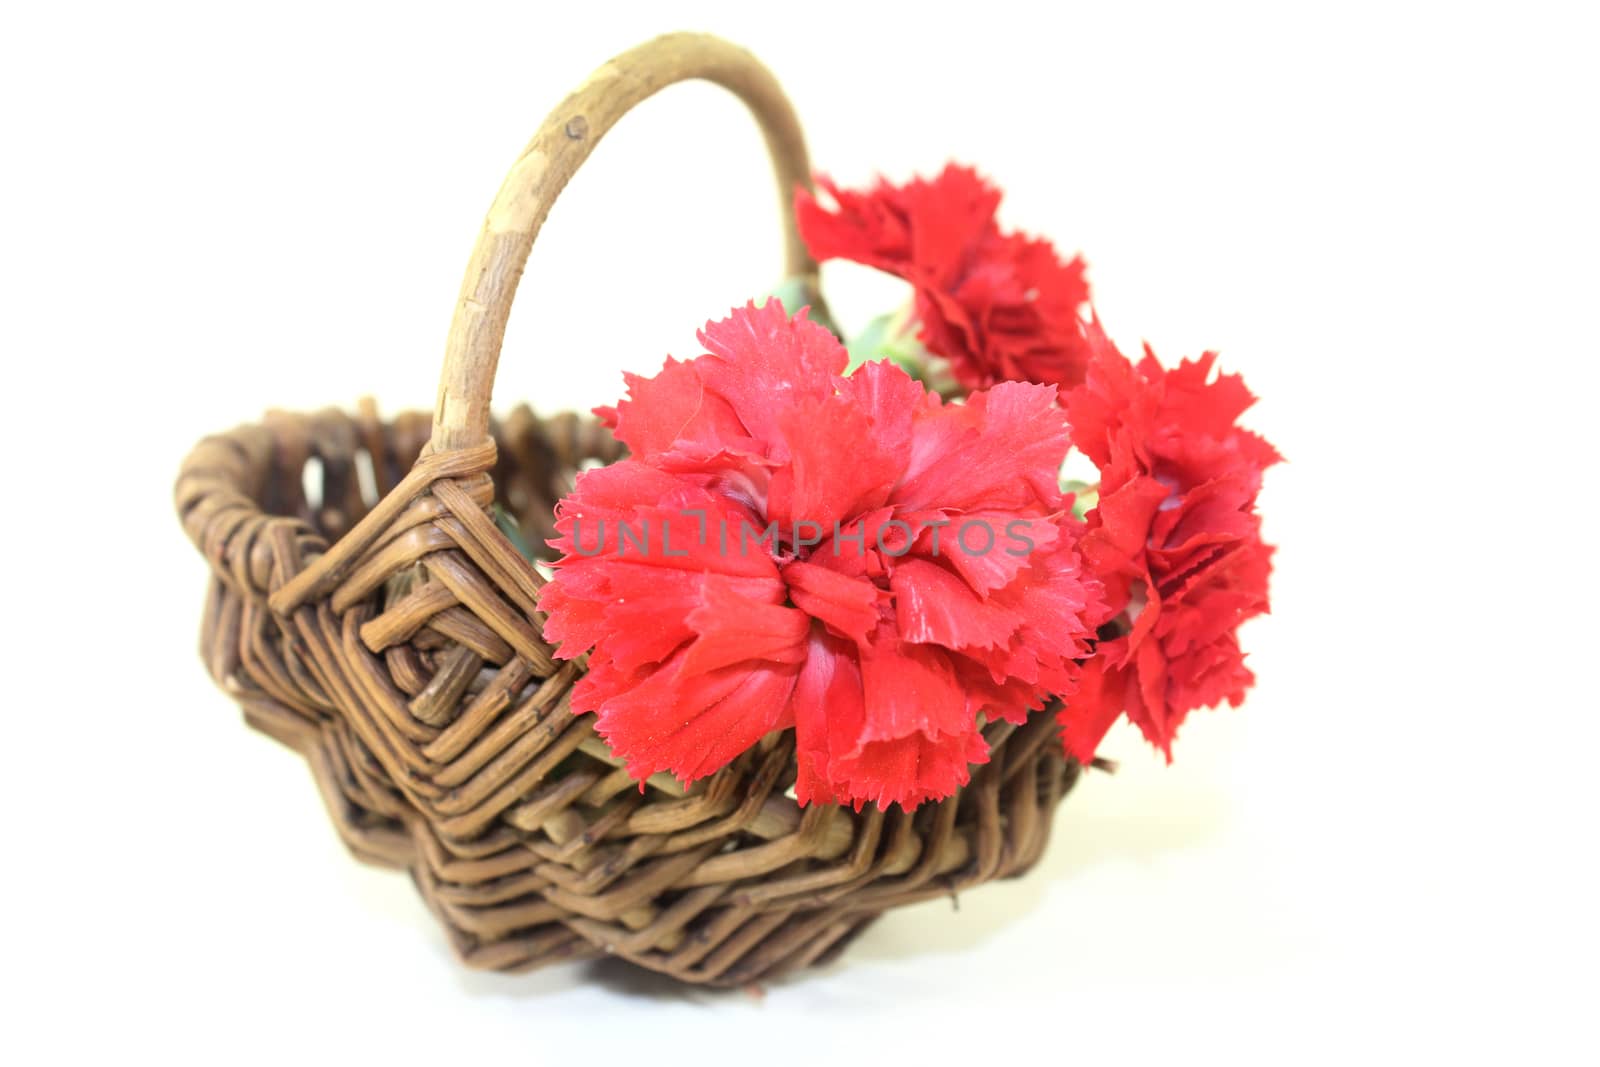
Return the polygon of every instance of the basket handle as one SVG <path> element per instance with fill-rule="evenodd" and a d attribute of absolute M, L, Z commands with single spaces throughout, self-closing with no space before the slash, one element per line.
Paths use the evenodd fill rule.
<path fill-rule="evenodd" d="M 605 63 L 550 114 L 517 161 L 498 192 L 468 264 L 450 332 L 434 416 L 430 450 L 436 454 L 480 445 L 487 439 L 492 386 L 511 305 L 532 244 L 557 196 L 597 143 L 626 112 L 664 87 L 687 79 L 705 79 L 729 89 L 744 102 L 761 125 L 785 206 L 797 185 L 809 186 L 811 168 L 796 115 L 773 75 L 748 52 L 718 38 L 703 34 L 677 33 L 656 38 Z M 817 266 L 799 236 L 793 211 L 785 210 L 786 275 L 815 282 Z"/>

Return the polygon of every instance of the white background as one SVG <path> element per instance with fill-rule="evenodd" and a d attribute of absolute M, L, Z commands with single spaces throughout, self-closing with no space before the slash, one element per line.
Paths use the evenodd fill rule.
<path fill-rule="evenodd" d="M 1597 207 L 1595 29 L 1580 6 L 1502 5 L 909 5 L 504 5 L 7 5 L 0 29 L 0 321 L 5 404 L 4 947 L 5 1060 L 525 1063 L 997 1062 L 1262 1062 L 1518 1057 L 1593 1063 L 1596 936 L 1595 444 Z M 1003 220 L 1088 253 L 1100 311 L 1115 337 L 1174 358 L 1214 346 L 1264 399 L 1248 419 L 1288 455 L 1261 500 L 1269 538 L 1281 544 L 1273 613 L 1245 633 L 1261 683 L 1245 707 L 1192 719 L 1168 768 L 1127 729 L 1109 740 L 1122 772 L 1093 778 L 1064 807 L 1049 856 L 1034 875 L 886 918 L 831 969 L 751 995 L 686 992 L 609 967 L 570 967 L 516 978 L 463 972 L 403 875 L 358 866 L 340 850 L 299 759 L 243 726 L 194 655 L 205 568 L 171 514 L 170 481 L 193 441 L 276 407 L 306 410 L 374 394 L 387 412 L 430 405 L 460 273 L 491 193 L 547 109 L 611 53 L 677 27 L 712 30 L 750 47 L 778 73 L 800 109 L 817 163 L 848 183 L 972 160 L 1007 189 Z M 693 356 L 693 329 L 775 281 L 780 229 L 759 139 L 732 97 L 696 84 L 645 104 L 601 146 L 549 220 L 524 281 L 496 396 L 552 411 L 614 400 L 622 368 L 651 372 L 667 352 Z M 893 305 L 897 285 L 845 268 L 826 277 L 847 327 Z"/>

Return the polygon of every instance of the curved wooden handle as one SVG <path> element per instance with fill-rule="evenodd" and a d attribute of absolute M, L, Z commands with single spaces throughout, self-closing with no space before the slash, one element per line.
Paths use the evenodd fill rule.
<path fill-rule="evenodd" d="M 498 192 L 468 265 L 450 332 L 434 417 L 430 451 L 439 453 L 481 445 L 487 438 L 492 385 L 512 301 L 534 240 L 557 196 L 600 139 L 628 110 L 668 85 L 697 77 L 719 84 L 741 98 L 759 122 L 771 155 L 785 209 L 786 276 L 815 279 L 816 265 L 799 236 L 789 201 L 797 185 L 810 185 L 810 166 L 795 112 L 771 73 L 748 52 L 713 36 L 682 33 L 658 37 L 604 64 L 550 114 L 517 161 Z"/>

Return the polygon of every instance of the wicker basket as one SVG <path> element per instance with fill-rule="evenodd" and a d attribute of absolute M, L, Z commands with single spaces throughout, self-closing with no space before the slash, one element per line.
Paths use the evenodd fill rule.
<path fill-rule="evenodd" d="M 1062 755 L 1051 713 L 1036 713 L 1024 727 L 994 722 L 984 731 L 993 756 L 956 797 L 909 812 L 796 805 L 792 732 L 775 736 L 689 790 L 660 774 L 640 790 L 566 698 L 583 662 L 557 663 L 542 636 L 537 602 L 543 579 L 490 517 L 493 501 L 512 512 L 537 545 L 550 533 L 551 511 L 585 461 L 618 459 L 621 446 L 595 421 L 567 414 L 544 422 L 522 406 L 498 424 L 489 419 L 491 382 L 517 281 L 552 201 L 604 133 L 632 106 L 677 80 L 708 78 L 740 96 L 762 125 L 785 200 L 810 171 L 795 115 L 770 73 L 744 51 L 704 35 L 668 35 L 608 62 L 551 114 L 501 186 L 469 265 L 450 337 L 436 411 L 381 422 L 370 406 L 355 414 L 282 415 L 203 441 L 184 462 L 175 493 L 184 528 L 212 566 L 201 644 L 210 673 L 242 705 L 247 722 L 306 755 L 342 840 L 362 860 L 409 869 L 467 965 L 508 971 L 609 953 L 685 981 L 733 986 L 827 959 L 883 910 L 1026 871 L 1041 855 L 1054 809 L 1080 774 Z M 786 273 L 815 281 L 816 268 L 789 222 Z"/>

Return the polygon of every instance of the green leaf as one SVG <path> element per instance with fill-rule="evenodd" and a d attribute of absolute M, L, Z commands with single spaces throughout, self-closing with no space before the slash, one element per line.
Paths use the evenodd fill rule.
<path fill-rule="evenodd" d="M 909 303 L 896 311 L 876 317 L 847 345 L 851 357 L 847 373 L 867 362 L 877 360 L 889 360 L 899 366 L 914 378 L 925 383 L 930 380 L 928 353 L 910 328 L 912 309 Z"/>
<path fill-rule="evenodd" d="M 1099 483 L 1089 483 L 1073 479 L 1063 479 L 1060 484 L 1062 492 L 1070 492 L 1074 494 L 1073 513 L 1080 520 L 1098 505 L 1099 497 Z"/>
<path fill-rule="evenodd" d="M 846 345 L 850 358 L 846 373 L 850 373 L 866 362 L 887 358 L 891 355 L 889 346 L 891 329 L 897 313 L 886 313 L 874 319 Z"/>
<path fill-rule="evenodd" d="M 778 299 L 786 312 L 792 315 L 804 307 L 810 307 L 809 318 L 842 338 L 841 332 L 822 306 L 814 288 L 815 282 L 798 276 L 782 279 L 763 299 L 761 303 L 774 298 Z"/>
<path fill-rule="evenodd" d="M 492 505 L 492 515 L 495 525 L 519 553 L 531 562 L 535 561 L 535 555 L 521 531 L 517 518 L 497 502 Z"/>

